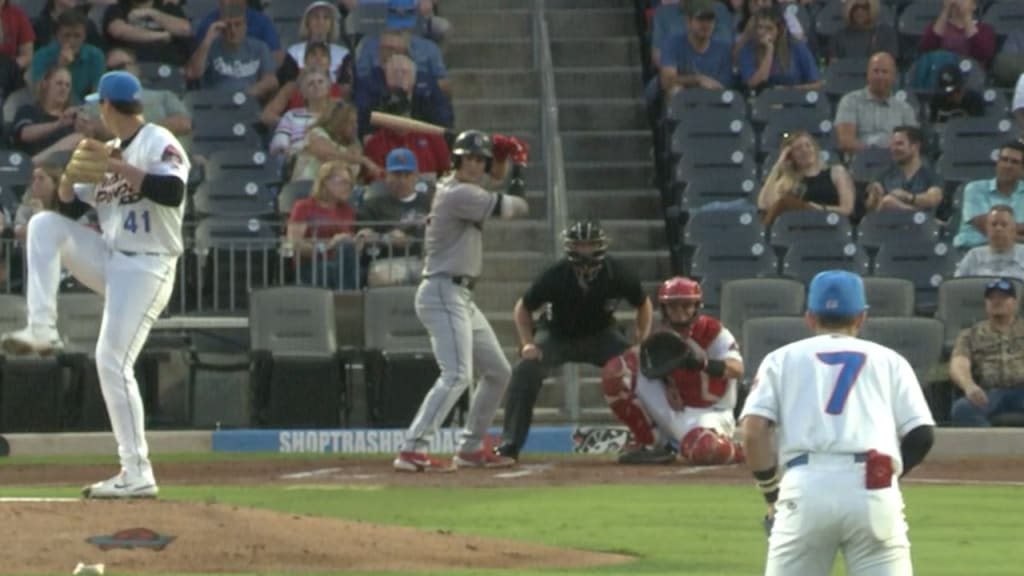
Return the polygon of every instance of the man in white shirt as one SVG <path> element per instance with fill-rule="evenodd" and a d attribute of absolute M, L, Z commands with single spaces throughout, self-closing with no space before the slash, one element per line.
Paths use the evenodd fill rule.
<path fill-rule="evenodd" d="M 1021 74 L 1016 85 L 1014 97 L 1012 103 L 1012 110 L 1022 130 L 1024 130 L 1024 74 Z"/>
<path fill-rule="evenodd" d="M 972 248 L 957 266 L 955 276 L 1002 276 L 1024 280 L 1024 245 L 1016 243 L 1016 224 L 1013 209 L 1006 205 L 996 205 L 988 213 L 986 221 L 986 231 L 989 244 Z"/>
<path fill-rule="evenodd" d="M 765 576 L 829 576 L 838 550 L 842 551 L 849 576 L 899 576 L 913 574 L 898 478 L 921 462 L 932 446 L 934 421 L 910 362 L 891 349 L 856 337 L 867 315 L 862 278 L 848 271 L 832 270 L 816 274 L 809 288 L 806 320 L 815 336 L 784 346 L 768 355 L 760 365 L 741 416 L 746 458 L 769 507 L 766 523 L 770 538 Z"/>

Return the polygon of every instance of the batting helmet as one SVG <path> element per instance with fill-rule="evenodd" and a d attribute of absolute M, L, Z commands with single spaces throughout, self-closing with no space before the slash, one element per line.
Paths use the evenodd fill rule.
<path fill-rule="evenodd" d="M 452 156 L 459 157 L 469 155 L 479 156 L 489 159 L 493 159 L 493 151 L 491 138 L 487 133 L 477 130 L 467 130 L 460 133 L 455 140 L 452 149 Z"/>
<path fill-rule="evenodd" d="M 660 304 L 675 301 L 685 301 L 702 302 L 702 291 L 700 285 L 694 280 L 681 276 L 677 276 L 664 281 L 659 287 L 657 297 Z"/>
<path fill-rule="evenodd" d="M 565 251 L 570 262 L 599 261 L 603 260 L 606 254 L 608 243 L 608 238 L 598 221 L 590 220 L 578 220 L 563 231 L 562 236 Z M 578 251 L 578 247 L 584 244 L 591 245 L 597 248 L 592 252 L 585 255 Z"/>

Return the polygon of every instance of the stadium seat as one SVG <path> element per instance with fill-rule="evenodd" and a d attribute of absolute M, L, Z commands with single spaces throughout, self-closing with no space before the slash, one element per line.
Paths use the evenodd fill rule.
<path fill-rule="evenodd" d="M 278 212 L 286 217 L 290 213 L 295 201 L 299 199 L 308 197 L 311 191 L 313 182 L 306 180 L 288 182 L 282 187 L 278 197 Z"/>
<path fill-rule="evenodd" d="M 9 150 L 0 150 L 0 185 L 5 189 L 12 189 L 19 199 L 27 187 L 31 184 L 32 178 L 33 166 L 31 157 L 20 151 L 7 149 Z"/>
<path fill-rule="evenodd" d="M 695 180 L 678 187 L 681 191 L 679 199 L 679 204 L 683 209 L 691 211 L 715 202 L 729 202 L 739 200 L 748 200 L 752 207 L 756 201 L 757 183 L 753 178 L 729 173 L 724 175 L 720 178 Z"/>
<path fill-rule="evenodd" d="M 758 167 L 752 154 L 734 150 L 724 157 L 720 155 L 720 150 L 715 153 L 695 151 L 696 152 L 683 157 L 676 163 L 674 178 L 676 183 L 681 183 L 718 177 L 719 175 L 730 174 L 744 178 L 756 178 Z"/>
<path fill-rule="evenodd" d="M 745 121 L 747 114 L 747 105 L 745 99 L 740 92 L 729 90 L 722 91 L 700 90 L 680 90 L 674 94 L 667 106 L 666 117 L 670 122 L 688 121 L 692 118 L 697 118 L 712 110 L 729 112 L 729 120 L 737 119 Z"/>
<path fill-rule="evenodd" d="M 832 119 L 822 119 L 817 117 L 814 112 L 809 112 L 801 108 L 782 109 L 772 115 L 761 134 L 760 145 L 761 154 L 771 155 L 781 148 L 781 141 L 784 134 L 802 130 L 811 134 L 817 141 L 820 148 L 825 149 L 835 149 L 835 144 Z"/>
<path fill-rule="evenodd" d="M 802 283 L 783 278 L 748 278 L 729 280 L 723 283 L 721 288 L 719 317 L 724 325 L 735 335 L 741 335 L 744 323 L 750 318 L 776 316 L 799 316 L 803 314 L 805 303 L 805 287 Z"/>
<path fill-rule="evenodd" d="M 256 424 L 278 428 L 332 428 L 343 426 L 347 420 L 349 394 L 341 361 L 337 351 L 333 292 L 325 289 L 297 286 L 258 289 L 252 293 L 249 313 L 252 362 L 250 372 Z"/>
<path fill-rule="evenodd" d="M 746 120 L 733 117 L 731 111 L 712 108 L 703 110 L 677 125 L 672 134 L 671 151 L 674 156 L 684 156 L 688 153 L 709 145 L 716 145 L 730 149 L 751 152 L 756 148 L 756 138 L 753 130 Z"/>
<path fill-rule="evenodd" d="M 871 316 L 870 311 L 860 333 L 860 337 L 892 349 L 901 354 L 912 366 L 921 384 L 925 385 L 929 374 L 941 360 L 942 352 L 943 327 L 941 322 L 933 318 L 911 317 L 901 318 L 879 318 Z"/>
<path fill-rule="evenodd" d="M 139 62 L 138 64 L 140 75 L 140 79 L 145 87 L 152 90 L 167 90 L 179 95 L 184 93 L 186 88 L 186 80 L 182 68 L 158 62 Z"/>
<path fill-rule="evenodd" d="M 818 4 L 818 9 L 815 14 L 815 30 L 819 43 L 818 48 L 820 53 L 826 53 L 829 38 L 845 27 L 844 6 L 842 2 L 825 1 Z M 881 3 L 878 19 L 881 23 L 894 24 L 894 17 L 891 9 L 886 3 Z"/>
<path fill-rule="evenodd" d="M 928 0 L 922 0 L 909 3 L 904 9 L 897 19 L 897 29 L 904 43 L 916 43 L 924 34 L 927 28 L 933 24 L 941 12 L 943 2 Z"/>
<path fill-rule="evenodd" d="M 946 185 L 946 191 L 961 184 L 976 180 L 986 180 L 995 177 L 995 165 L 998 154 L 998 146 L 1002 143 L 995 140 L 982 140 L 972 141 L 971 139 L 951 138 L 946 140 L 942 153 L 937 163 L 937 167 Z"/>
<path fill-rule="evenodd" d="M 688 273 L 692 276 L 700 279 L 704 297 L 704 306 L 717 311 L 720 301 L 722 283 L 733 279 L 777 276 L 777 262 L 774 252 L 762 242 L 720 241 L 699 246 L 693 255 Z"/>
<path fill-rule="evenodd" d="M 860 222 L 857 227 L 858 237 L 858 244 L 870 250 L 876 250 L 884 245 L 906 241 L 936 242 L 938 238 L 938 229 L 933 218 L 928 214 L 922 211 L 896 210 L 885 210 L 867 214 Z"/>
<path fill-rule="evenodd" d="M 222 218 L 251 218 L 266 219 L 276 217 L 277 211 L 275 190 L 263 184 L 258 184 L 243 178 L 228 178 L 204 181 L 198 188 L 192 199 L 192 209 L 199 218 L 212 216 Z"/>
<path fill-rule="evenodd" d="M 223 90 L 206 89 L 187 92 L 184 97 L 184 102 L 189 109 L 195 113 L 207 111 L 215 111 L 221 113 L 236 113 L 245 118 L 252 121 L 258 118 L 261 111 L 257 100 L 250 97 L 243 92 L 234 92 Z"/>
<path fill-rule="evenodd" d="M 892 163 L 892 156 L 889 148 L 869 147 L 857 153 L 853 158 L 849 167 L 852 178 L 859 185 L 864 185 L 870 182 Z"/>
<path fill-rule="evenodd" d="M 956 256 L 947 244 L 924 241 L 907 241 L 882 246 L 875 258 L 875 275 L 902 278 L 915 283 L 915 301 L 918 314 L 931 315 L 935 311 L 938 288 L 944 280 L 953 276 L 956 263 Z"/>
<path fill-rule="evenodd" d="M 210 218 L 202 219 L 196 226 L 194 244 L 198 267 L 197 276 L 198 307 L 211 310 L 235 312 L 245 310 L 248 306 L 250 292 L 254 289 L 273 285 L 278 277 L 281 264 L 278 259 L 277 249 L 279 234 L 277 230 L 255 218 L 246 219 Z"/>
<path fill-rule="evenodd" d="M 197 113 L 193 115 L 192 153 L 207 157 L 217 151 L 228 149 L 254 150 L 262 147 L 263 143 L 258 134 L 252 129 L 247 120 L 243 120 L 235 115 L 208 111 L 204 113 Z"/>
<path fill-rule="evenodd" d="M 803 317 L 764 317 L 750 319 L 744 322 L 741 340 L 741 348 L 744 358 L 745 377 L 744 381 L 745 387 L 749 387 L 761 363 L 768 354 L 781 347 L 813 335 Z"/>
<path fill-rule="evenodd" d="M 862 278 L 864 285 L 867 303 L 869 307 L 869 316 L 874 317 L 905 317 L 914 315 L 915 302 L 914 298 L 915 294 L 913 283 L 905 279 L 874 276 L 866 276 Z"/>
<path fill-rule="evenodd" d="M 959 278 L 949 278 L 942 282 L 938 289 L 935 317 L 944 324 L 944 346 L 947 353 L 951 351 L 960 332 L 978 322 L 986 318 L 984 294 L 984 286 L 995 278 L 985 277 L 963 277 Z M 1017 280 L 1011 280 L 1016 286 L 1019 294 L 1024 293 L 1024 283 Z M 1021 310 L 1020 299 L 1018 299 L 1018 311 Z"/>
<path fill-rule="evenodd" d="M 859 249 L 857 245 L 851 242 L 829 242 L 815 241 L 813 242 L 792 244 L 788 247 L 782 260 L 781 275 L 808 284 L 816 274 L 824 270 L 837 269 L 847 270 L 862 275 L 868 274 L 870 270 L 870 262 L 865 251 Z"/>
<path fill-rule="evenodd" d="M 853 242 L 853 234 L 849 219 L 837 213 L 812 210 L 801 210 L 782 213 L 775 219 L 768 233 L 768 241 L 773 246 L 790 246 L 800 244 L 813 244 L 817 243 L 834 244 L 845 244 Z"/>
<path fill-rule="evenodd" d="M 756 212 L 752 210 L 720 210 L 698 211 L 691 213 L 684 229 L 684 244 L 708 248 L 710 244 L 725 242 L 753 244 L 764 241 L 764 231 Z"/>
<path fill-rule="evenodd" d="M 939 142 L 941 148 L 944 152 L 955 143 L 965 142 L 971 147 L 978 146 L 997 147 L 1006 141 L 1014 138 L 1015 126 L 1010 119 L 1003 117 L 964 117 L 952 118 L 945 123 Z M 962 153 L 967 153 L 966 148 Z"/>
<path fill-rule="evenodd" d="M 866 83 L 866 73 L 868 66 L 868 58 L 843 58 L 832 60 L 823 75 L 824 85 L 824 91 L 831 101 L 836 102 L 848 93 L 865 87 Z"/>
<path fill-rule="evenodd" d="M 754 97 L 752 105 L 752 121 L 762 125 L 768 123 L 779 111 L 801 110 L 804 115 L 812 116 L 820 121 L 831 119 L 832 115 L 831 107 L 825 94 L 816 90 L 794 90 L 787 88 L 774 88 L 760 93 Z"/>
<path fill-rule="evenodd" d="M 981 17 L 981 21 L 991 25 L 995 33 L 999 37 L 1004 37 L 1015 30 L 1019 30 L 1024 28 L 1024 4 L 1017 0 L 996 0 L 990 4 Z"/>
<path fill-rule="evenodd" d="M 216 150 L 209 155 L 205 168 L 205 180 L 211 180 L 246 178 L 254 182 L 263 183 L 276 182 L 280 180 L 280 173 L 277 165 L 263 150 L 246 148 Z"/>

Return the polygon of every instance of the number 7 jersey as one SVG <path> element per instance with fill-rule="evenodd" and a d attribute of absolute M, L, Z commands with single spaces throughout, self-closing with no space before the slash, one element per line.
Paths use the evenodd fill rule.
<path fill-rule="evenodd" d="M 780 464 L 804 453 L 856 454 L 874 449 L 892 456 L 901 470 L 900 439 L 917 426 L 935 424 L 916 376 L 908 361 L 895 351 L 876 343 L 845 335 L 827 334 L 805 339 L 780 348 L 768 355 L 760 365 L 741 416 L 757 415 L 775 422 Z"/>
<path fill-rule="evenodd" d="M 101 183 L 93 187 L 75 186 L 76 196 L 95 207 L 104 239 L 110 249 L 128 252 L 165 254 L 172 256 L 180 255 L 183 249 L 182 226 L 185 204 L 184 200 L 176 206 L 161 205 L 143 196 L 118 174 L 109 171 Z M 123 160 L 148 174 L 176 176 L 187 187 L 190 164 L 182 146 L 172 133 L 161 126 L 146 123 L 136 134 L 125 148 L 120 151 Z M 121 141 L 114 139 L 109 145 L 119 146 Z"/>

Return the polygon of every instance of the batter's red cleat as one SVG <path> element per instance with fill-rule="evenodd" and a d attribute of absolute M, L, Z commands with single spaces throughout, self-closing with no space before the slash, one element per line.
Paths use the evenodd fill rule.
<path fill-rule="evenodd" d="M 475 452 L 457 452 L 454 458 L 454 464 L 456 468 L 505 468 L 514 467 L 518 461 L 514 458 L 509 456 L 498 454 L 492 451 L 486 450 L 480 450 Z"/>
<path fill-rule="evenodd" d="M 450 472 L 454 470 L 451 464 L 441 459 L 435 458 L 423 453 L 404 451 L 399 453 L 393 462 L 393 466 L 396 471 L 405 472 Z"/>

